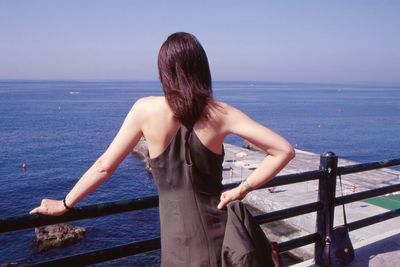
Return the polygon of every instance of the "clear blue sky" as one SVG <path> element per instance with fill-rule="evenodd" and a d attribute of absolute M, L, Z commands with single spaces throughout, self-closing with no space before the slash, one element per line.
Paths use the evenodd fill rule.
<path fill-rule="evenodd" d="M 12 0 L 6 1 L 0 0 L 0 79 L 102 79 L 156 80 L 158 76 L 156 64 L 159 47 L 169 34 L 178 31 L 187 31 L 197 36 L 207 52 L 214 80 L 255 80 L 293 82 L 400 82 L 400 1 L 369 0 L 351 1 L 329 1 L 325 0 L 309 1 L 184 1 L 136 1 L 112 0 L 102 1 Z"/>

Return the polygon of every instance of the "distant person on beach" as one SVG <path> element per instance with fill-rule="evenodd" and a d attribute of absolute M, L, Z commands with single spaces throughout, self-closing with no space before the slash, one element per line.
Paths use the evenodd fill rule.
<path fill-rule="evenodd" d="M 271 256 L 271 250 L 267 238 L 240 201 L 246 194 L 270 181 L 295 155 L 292 146 L 283 138 L 271 130 L 259 124 L 234 107 L 213 98 L 211 78 L 207 56 L 198 40 L 191 34 L 181 32 L 170 35 L 160 49 L 158 60 L 159 75 L 165 96 L 161 97 L 150 96 L 137 100 L 128 114 L 118 133 L 108 148 L 80 179 L 63 200 L 43 199 L 39 207 L 35 208 L 30 212 L 56 216 L 64 214 L 111 176 L 123 159 L 131 152 L 142 136 L 146 138 L 148 146 L 152 171 L 158 189 L 161 232 L 161 266 L 274 266 Z M 222 180 L 223 146 L 224 138 L 231 134 L 235 134 L 249 141 L 262 149 L 268 154 L 259 167 L 255 170 L 235 188 L 223 192 Z"/>

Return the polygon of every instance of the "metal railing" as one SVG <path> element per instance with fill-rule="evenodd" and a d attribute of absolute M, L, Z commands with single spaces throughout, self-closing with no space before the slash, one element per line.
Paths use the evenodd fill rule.
<path fill-rule="evenodd" d="M 334 212 L 335 206 L 385 194 L 400 191 L 400 183 L 375 189 L 335 198 L 336 188 L 336 176 L 400 165 L 400 159 L 395 159 L 341 167 L 337 166 L 337 156 L 331 152 L 326 152 L 320 156 L 320 168 L 317 170 L 293 174 L 277 176 L 266 185 L 258 189 L 316 180 L 319 180 L 318 201 L 255 216 L 256 221 L 261 224 L 289 218 L 317 211 L 316 232 L 278 244 L 277 248 L 280 253 L 309 244 L 315 243 L 315 259 L 317 263 L 322 255 L 323 243 L 325 235 L 325 220 L 330 220 L 333 226 Z M 56 217 L 45 216 L 37 214 L 17 216 L 0 220 L 0 233 L 9 232 L 63 222 L 92 218 L 126 212 L 158 207 L 158 196 L 146 197 L 105 203 L 75 208 L 62 216 Z M 32 264 L 27 264 L 23 266 L 59 266 L 63 265 L 73 266 L 88 265 L 155 250 L 160 248 L 160 238 L 155 238 L 113 247 Z M 350 231 L 393 218 L 400 215 L 400 208 L 348 223 L 348 227 Z M 225 185 L 226 189 L 233 188 L 239 184 L 233 183 Z M 329 197 L 334 197 L 335 203 L 329 203 Z"/>

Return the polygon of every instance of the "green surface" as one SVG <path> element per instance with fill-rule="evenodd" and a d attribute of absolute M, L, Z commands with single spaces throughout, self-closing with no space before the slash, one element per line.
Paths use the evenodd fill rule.
<path fill-rule="evenodd" d="M 396 195 L 386 196 L 382 196 L 371 198 L 364 200 L 364 202 L 378 206 L 385 208 L 389 210 L 394 210 L 400 208 L 400 194 Z"/>

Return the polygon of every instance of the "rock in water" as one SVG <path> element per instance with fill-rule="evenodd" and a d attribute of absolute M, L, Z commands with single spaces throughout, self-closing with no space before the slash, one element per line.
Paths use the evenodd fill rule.
<path fill-rule="evenodd" d="M 70 225 L 60 223 L 62 224 L 57 224 L 39 227 L 35 228 L 36 239 L 36 243 L 39 251 L 43 251 L 55 247 L 59 247 L 73 242 L 79 240 L 83 238 L 87 228 Z"/>

